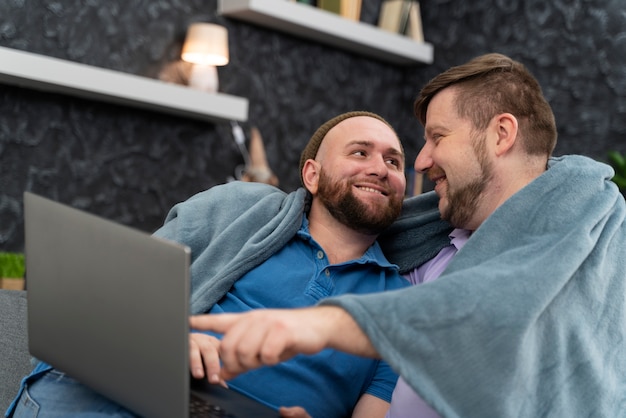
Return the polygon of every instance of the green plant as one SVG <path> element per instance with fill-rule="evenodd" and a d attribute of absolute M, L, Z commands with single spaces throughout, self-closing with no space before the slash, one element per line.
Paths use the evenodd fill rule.
<path fill-rule="evenodd" d="M 25 263 L 24 254 L 20 253 L 0 252 L 0 278 L 23 278 L 25 271 Z"/>
<path fill-rule="evenodd" d="M 622 193 L 626 193 L 626 157 L 619 152 L 615 151 L 609 151 L 608 156 L 609 164 L 613 167 L 615 171 L 615 176 L 611 179 L 615 182 Z"/>

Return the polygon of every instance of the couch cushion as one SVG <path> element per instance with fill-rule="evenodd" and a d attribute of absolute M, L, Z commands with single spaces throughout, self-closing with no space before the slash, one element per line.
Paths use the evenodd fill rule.
<path fill-rule="evenodd" d="M 27 326 L 27 306 L 26 291 L 0 289 L 0 416 L 4 413 L 17 393 L 21 379 L 32 370 L 31 358 L 28 349 Z"/>

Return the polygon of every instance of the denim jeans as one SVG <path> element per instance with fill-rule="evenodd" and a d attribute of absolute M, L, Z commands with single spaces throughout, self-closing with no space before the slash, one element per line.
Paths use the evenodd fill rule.
<path fill-rule="evenodd" d="M 136 418 L 136 415 L 94 391 L 72 378 L 56 370 L 51 370 L 33 382 L 28 383 L 17 404 L 12 418 L 49 418 L 72 417 L 97 418 L 109 417 L 130 418 Z"/>

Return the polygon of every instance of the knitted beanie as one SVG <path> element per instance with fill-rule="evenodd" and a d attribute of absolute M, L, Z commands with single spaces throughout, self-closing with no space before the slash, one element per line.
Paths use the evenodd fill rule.
<path fill-rule="evenodd" d="M 392 126 L 381 116 L 371 112 L 365 111 L 353 111 L 341 114 L 329 120 L 319 127 L 312 136 L 301 154 L 299 168 L 300 178 L 303 185 L 304 185 L 302 174 L 302 170 L 305 163 L 308 159 L 315 159 L 320 146 L 328 131 L 341 122 L 351 117 L 364 116 L 375 118 L 385 123 L 395 132 Z"/>

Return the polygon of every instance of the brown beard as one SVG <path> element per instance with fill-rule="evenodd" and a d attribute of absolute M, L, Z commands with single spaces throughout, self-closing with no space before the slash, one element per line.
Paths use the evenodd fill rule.
<path fill-rule="evenodd" d="M 476 212 L 481 197 L 493 175 L 493 169 L 491 163 L 486 159 L 485 142 L 485 138 L 476 136 L 473 140 L 473 144 L 474 152 L 481 168 L 481 175 L 469 183 L 454 191 L 448 186 L 447 196 L 448 204 L 447 209 L 441 213 L 441 218 L 449 222 L 456 227 L 462 228 L 467 225 Z"/>
<path fill-rule="evenodd" d="M 317 196 L 334 218 L 343 224 L 359 232 L 370 235 L 378 234 L 392 224 L 399 215 L 402 207 L 403 196 L 395 194 L 390 194 L 389 205 L 378 205 L 375 208 L 359 200 L 354 194 L 352 189 L 353 181 L 349 180 L 344 180 L 338 181 L 325 174 L 324 170 L 321 169 Z"/>

